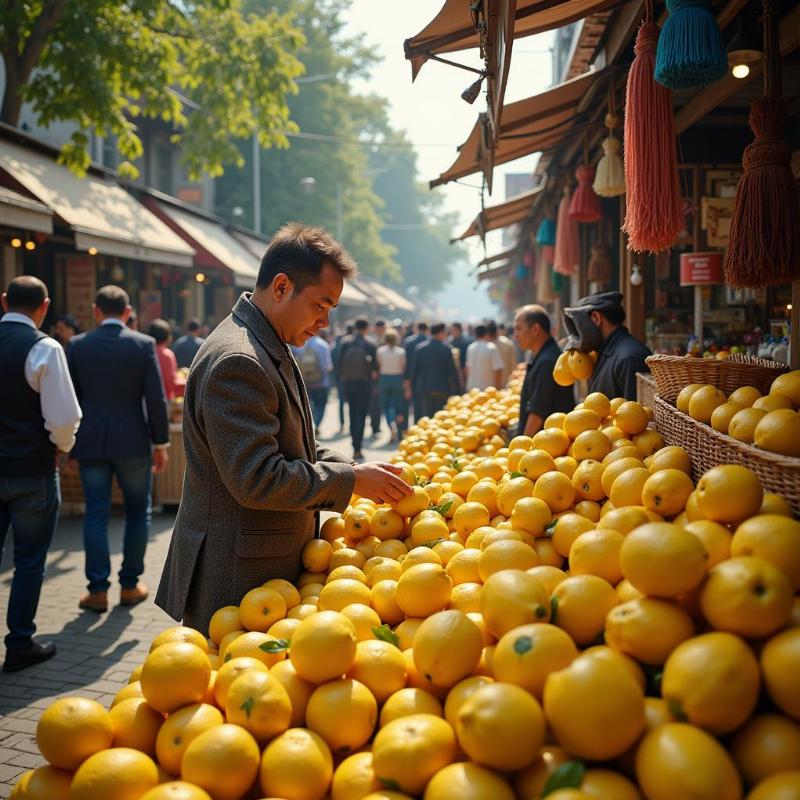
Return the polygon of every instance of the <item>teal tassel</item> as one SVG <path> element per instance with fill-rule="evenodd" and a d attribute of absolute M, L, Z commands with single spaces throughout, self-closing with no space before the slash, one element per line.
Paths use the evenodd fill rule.
<path fill-rule="evenodd" d="M 671 89 L 683 89 L 704 87 L 723 77 L 727 73 L 728 65 L 724 41 L 717 21 L 707 6 L 707 0 L 666 0 L 670 14 L 662 29 L 658 42 L 654 77 L 657 82 Z"/>

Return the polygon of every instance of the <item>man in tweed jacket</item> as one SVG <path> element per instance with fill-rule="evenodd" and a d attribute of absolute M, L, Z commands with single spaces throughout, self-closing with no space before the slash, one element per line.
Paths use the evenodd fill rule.
<path fill-rule="evenodd" d="M 319 510 L 344 511 L 353 492 L 380 501 L 394 502 L 412 490 L 398 477 L 399 470 L 390 464 L 352 464 L 346 458 L 316 445 L 309 403 L 301 375 L 287 345 L 301 346 L 328 323 L 329 310 L 337 304 L 345 279 L 356 274 L 356 266 L 344 248 L 323 230 L 292 223 L 277 232 L 262 260 L 255 292 L 242 294 L 231 313 L 206 340 L 194 359 L 186 386 L 183 429 L 187 463 L 181 502 L 155 603 L 173 617 L 206 634 L 212 613 L 224 605 L 237 605 L 246 592 L 272 578 L 296 579 L 301 569 L 301 553 L 305 544 L 317 534 Z"/>

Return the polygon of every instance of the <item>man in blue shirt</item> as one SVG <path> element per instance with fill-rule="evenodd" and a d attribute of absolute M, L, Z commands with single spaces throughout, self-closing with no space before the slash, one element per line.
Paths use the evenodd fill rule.
<path fill-rule="evenodd" d="M 190 319 L 186 326 L 187 330 L 187 334 L 181 337 L 173 344 L 171 349 L 175 353 L 178 368 L 186 368 L 190 367 L 193 359 L 205 340 L 199 335 L 201 330 L 201 325 L 199 319 Z"/>
<path fill-rule="evenodd" d="M 326 409 L 331 383 L 331 373 L 333 369 L 333 364 L 330 345 L 320 335 L 314 335 L 301 347 L 290 347 L 297 362 L 309 395 L 315 429 L 318 431 Z"/>

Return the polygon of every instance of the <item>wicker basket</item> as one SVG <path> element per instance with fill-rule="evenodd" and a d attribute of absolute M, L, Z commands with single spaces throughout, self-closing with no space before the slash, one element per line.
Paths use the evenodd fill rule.
<path fill-rule="evenodd" d="M 775 378 L 788 370 L 788 366 L 764 359 L 736 354 L 724 360 L 708 359 L 686 356 L 653 355 L 647 358 L 646 362 L 651 370 L 657 386 L 658 394 L 665 400 L 674 402 L 682 388 L 692 383 L 710 384 L 718 388 L 728 395 L 738 388 L 747 385 L 756 387 L 763 394 L 767 394 Z"/>
<path fill-rule="evenodd" d="M 637 400 L 640 404 L 653 408 L 655 398 L 657 391 L 656 383 L 651 373 L 636 373 L 637 396 Z"/>
<path fill-rule="evenodd" d="M 750 469 L 758 475 L 765 490 L 779 494 L 789 502 L 795 514 L 800 517 L 800 458 L 793 458 L 764 451 L 723 434 L 679 411 L 660 396 L 656 396 L 654 404 L 655 425 L 668 445 L 680 445 L 690 454 L 692 462 L 692 476 L 695 483 L 708 470 L 720 464 L 740 464 Z"/>

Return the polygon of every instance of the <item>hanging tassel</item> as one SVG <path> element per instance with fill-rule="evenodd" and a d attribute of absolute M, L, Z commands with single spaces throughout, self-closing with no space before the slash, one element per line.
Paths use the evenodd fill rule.
<path fill-rule="evenodd" d="M 652 19 L 652 6 L 647 3 L 647 14 L 638 31 L 635 46 L 635 57 L 629 72 L 626 94 L 626 108 L 624 128 L 624 166 L 627 191 L 627 211 L 623 229 L 628 235 L 628 249 L 638 252 L 658 252 L 672 246 L 685 225 L 681 209 L 671 91 L 656 83 L 653 76 L 658 29 Z"/>
<path fill-rule="evenodd" d="M 610 249 L 607 245 L 601 244 L 594 244 L 591 249 L 591 257 L 587 269 L 587 278 L 590 283 L 607 284 L 611 282 L 613 267 L 610 256 Z"/>
<path fill-rule="evenodd" d="M 542 260 L 548 264 L 552 265 L 555 260 L 555 249 L 554 245 L 542 245 Z"/>
<path fill-rule="evenodd" d="M 791 150 L 783 140 L 786 106 L 780 95 L 780 59 L 775 8 L 771 0 L 764 0 L 765 97 L 751 103 L 750 124 L 756 139 L 746 147 L 743 157 L 744 172 L 737 187 L 724 266 L 725 281 L 738 288 L 756 288 L 792 282 L 800 277 L 800 205 L 796 183 L 791 170 Z"/>
<path fill-rule="evenodd" d="M 578 181 L 578 185 L 572 197 L 569 210 L 570 216 L 578 222 L 587 223 L 593 223 L 599 221 L 602 217 L 602 210 L 599 198 L 592 188 L 592 184 L 595 174 L 594 169 L 587 165 L 582 165 L 577 168 L 575 175 Z"/>
<path fill-rule="evenodd" d="M 556 236 L 553 271 L 568 276 L 576 274 L 580 259 L 580 249 L 578 223 L 570 214 L 570 191 L 567 183 L 564 188 L 564 192 L 558 210 L 556 229 Z"/>
<path fill-rule="evenodd" d="M 673 89 L 700 88 L 710 84 L 726 75 L 728 67 L 726 50 L 718 22 L 708 7 L 708 0 L 667 0 L 666 4 L 670 14 L 663 27 L 658 45 L 655 68 L 655 79 L 664 86 Z"/>
<path fill-rule="evenodd" d="M 544 260 L 540 260 L 536 290 L 536 298 L 538 303 L 543 304 L 547 304 L 553 302 L 557 297 L 553 289 L 553 277 L 551 263 L 545 263 Z"/>
<path fill-rule="evenodd" d="M 608 135 L 602 145 L 604 153 L 598 164 L 593 189 L 598 196 L 605 197 L 612 197 L 622 195 L 626 192 L 624 169 L 620 153 L 621 145 L 615 134 L 615 129 L 619 126 L 619 121 L 615 111 L 615 90 L 612 82 L 609 87 L 608 96 L 608 112 L 605 118 L 605 125 L 608 130 Z"/>
<path fill-rule="evenodd" d="M 548 215 L 541 220 L 536 236 L 536 243 L 543 246 L 547 245 L 551 246 L 555 244 L 556 226 L 555 221 L 552 217 Z"/>

